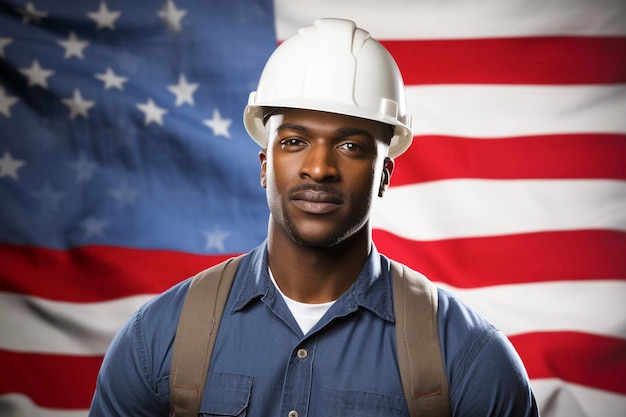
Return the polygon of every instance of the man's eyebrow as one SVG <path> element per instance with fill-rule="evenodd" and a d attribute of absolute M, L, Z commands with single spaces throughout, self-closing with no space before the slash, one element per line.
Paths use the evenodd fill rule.
<path fill-rule="evenodd" d="M 304 126 L 296 124 L 282 124 L 275 131 L 279 132 L 283 130 L 294 130 L 303 132 L 307 132 L 309 130 Z"/>
<path fill-rule="evenodd" d="M 337 129 L 337 133 L 342 137 L 357 136 L 362 135 L 360 136 L 365 136 L 369 138 L 374 139 L 374 137 L 371 132 L 365 129 L 358 128 L 346 127 L 347 128 L 343 128 Z"/>
<path fill-rule="evenodd" d="M 365 129 L 348 127 L 336 129 L 336 133 L 341 137 L 345 137 L 362 135 L 373 139 L 374 138 L 371 132 Z M 302 125 L 296 124 L 291 124 L 287 123 L 279 126 L 276 130 L 278 132 L 285 130 L 293 130 L 303 132 L 307 132 L 310 130 L 308 128 Z"/>

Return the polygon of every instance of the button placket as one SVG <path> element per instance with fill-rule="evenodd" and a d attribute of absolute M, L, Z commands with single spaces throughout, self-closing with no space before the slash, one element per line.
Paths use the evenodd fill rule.
<path fill-rule="evenodd" d="M 285 376 L 282 402 L 281 413 L 280 415 L 284 417 L 305 417 L 308 415 L 309 403 L 311 394 L 313 363 L 317 341 L 317 336 L 305 337 L 291 352 Z"/>

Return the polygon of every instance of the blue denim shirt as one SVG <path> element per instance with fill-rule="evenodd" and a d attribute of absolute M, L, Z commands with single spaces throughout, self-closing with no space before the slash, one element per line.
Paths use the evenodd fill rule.
<path fill-rule="evenodd" d="M 288 417 L 293 410 L 300 416 L 340 417 L 409 416 L 399 376 L 396 348 L 393 303 L 389 260 L 373 249 L 358 279 L 346 293 L 339 298 L 308 334 L 304 335 L 268 275 L 266 243 L 243 258 L 235 278 L 219 329 L 200 412 L 204 416 L 221 416 Z M 459 416 L 537 416 L 536 405 L 520 360 L 508 341 L 496 328 L 445 291 L 439 290 L 439 325 L 443 354 L 450 387 L 452 413 Z M 99 376 L 90 416 L 169 416 L 169 373 L 174 335 L 189 280 L 185 280 L 141 307 L 116 336 L 106 355 Z"/>

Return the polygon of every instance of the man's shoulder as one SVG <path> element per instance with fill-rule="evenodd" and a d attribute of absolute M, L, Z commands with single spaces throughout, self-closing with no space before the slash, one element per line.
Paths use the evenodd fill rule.
<path fill-rule="evenodd" d="M 184 300 L 192 278 L 187 278 L 151 298 L 137 309 L 127 322 L 126 326 L 129 330 L 134 328 L 142 334 L 144 338 L 156 338 L 175 331 L 178 321 Z"/>
<path fill-rule="evenodd" d="M 447 289 L 438 288 L 439 309 L 438 313 L 440 340 L 448 369 L 458 371 L 459 366 L 464 369 L 469 366 L 479 358 L 487 354 L 493 357 L 494 362 L 515 360 L 516 354 L 512 346 L 506 337 L 495 324 L 486 318 Z"/>
<path fill-rule="evenodd" d="M 491 415 L 488 410 L 497 410 L 496 415 L 538 415 L 536 406 L 521 359 L 504 333 L 493 323 L 450 291 L 438 288 L 439 309 L 438 313 L 440 337 L 452 400 L 457 410 L 474 410 L 475 415 Z"/>
<path fill-rule="evenodd" d="M 477 334 L 488 332 L 490 333 L 498 330 L 496 326 L 481 314 L 451 291 L 438 286 L 438 319 L 446 326 L 451 327 L 450 330 L 466 332 Z"/>
<path fill-rule="evenodd" d="M 480 334 L 486 332 L 491 332 L 499 330 L 495 326 L 472 307 L 465 302 L 451 290 L 443 287 L 436 282 L 432 281 L 429 277 L 418 270 L 413 269 L 407 265 L 381 254 L 381 262 L 391 265 L 395 263 L 413 271 L 424 279 L 434 284 L 437 289 L 438 301 L 438 319 L 440 323 L 440 330 L 443 324 L 443 326 L 453 332 L 460 331 L 464 334 L 468 333 L 473 334 Z"/>
<path fill-rule="evenodd" d="M 490 321 L 471 306 L 465 302 L 451 290 L 441 286 L 422 273 L 400 262 L 391 259 L 381 254 L 381 262 L 392 265 L 394 262 L 416 272 L 426 280 L 434 284 L 437 289 L 438 307 L 438 325 L 442 349 L 449 352 L 461 347 L 466 348 L 479 344 L 483 344 L 493 338 L 500 338 L 500 330 Z"/>

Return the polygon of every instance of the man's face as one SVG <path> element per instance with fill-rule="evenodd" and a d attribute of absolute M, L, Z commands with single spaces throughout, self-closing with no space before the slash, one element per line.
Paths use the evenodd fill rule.
<path fill-rule="evenodd" d="M 393 169 L 393 160 L 386 158 L 391 130 L 389 126 L 375 121 L 329 113 L 295 109 L 280 109 L 272 114 L 267 122 L 268 147 L 260 152 L 262 186 L 267 189 L 267 199 L 271 214 L 270 231 L 274 233 L 282 233 L 298 244 L 312 246 L 329 247 L 339 243 L 359 232 L 369 233 L 369 220 L 373 198 L 384 193 Z"/>

